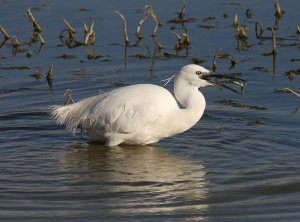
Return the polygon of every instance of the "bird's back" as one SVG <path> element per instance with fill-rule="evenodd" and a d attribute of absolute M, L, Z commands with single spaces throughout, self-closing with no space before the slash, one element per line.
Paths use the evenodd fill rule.
<path fill-rule="evenodd" d="M 87 130 L 91 140 L 110 141 L 116 143 L 122 142 L 146 144 L 146 143 L 155 142 L 166 134 L 167 137 L 168 131 L 166 124 L 168 124 L 168 118 L 178 106 L 176 100 L 170 92 L 164 88 L 159 86 L 148 84 L 139 84 L 120 88 L 107 93 L 85 99 L 77 103 L 70 105 L 54 109 L 52 113 L 60 124 L 65 124 L 68 129 L 74 132 L 79 125 Z"/>

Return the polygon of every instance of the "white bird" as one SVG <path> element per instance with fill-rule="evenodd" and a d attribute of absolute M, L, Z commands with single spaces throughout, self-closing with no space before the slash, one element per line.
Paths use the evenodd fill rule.
<path fill-rule="evenodd" d="M 189 129 L 197 123 L 202 116 L 205 109 L 206 103 L 204 96 L 198 89 L 207 86 L 217 84 L 236 92 L 238 92 L 217 81 L 213 81 L 209 79 L 213 77 L 218 78 L 224 78 L 219 74 L 215 74 L 204 68 L 197 65 L 191 64 L 183 67 L 175 77 L 174 90 L 174 95 L 163 87 L 150 84 L 139 84 L 122 87 L 103 94 L 87 98 L 73 104 L 62 106 L 56 106 L 52 107 L 51 115 L 55 118 L 58 124 L 65 125 L 68 130 L 75 133 L 77 128 L 80 127 L 86 130 L 90 140 L 95 141 L 102 141 L 108 146 L 116 146 L 122 143 L 131 144 L 152 144 L 164 138 L 172 136 L 183 132 Z"/>

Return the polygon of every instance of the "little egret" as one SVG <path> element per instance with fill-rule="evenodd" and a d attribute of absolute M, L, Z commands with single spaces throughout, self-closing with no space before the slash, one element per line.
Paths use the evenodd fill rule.
<path fill-rule="evenodd" d="M 139 84 L 122 87 L 103 94 L 87 98 L 73 104 L 62 106 L 53 106 L 51 114 L 56 120 L 58 124 L 65 125 L 68 130 L 74 133 L 78 127 L 85 129 L 90 140 L 95 141 L 102 141 L 108 146 L 116 146 L 122 143 L 131 144 L 150 144 L 155 143 L 161 139 L 184 132 L 196 124 L 202 116 L 205 109 L 206 103 L 204 96 L 198 89 L 210 85 L 219 85 L 236 92 L 238 91 L 229 87 L 216 79 L 219 78 L 227 78 L 226 76 L 213 73 L 206 69 L 197 65 L 191 64 L 183 67 L 175 77 L 174 90 L 174 96 L 164 87 L 150 84 Z M 233 77 L 230 77 L 231 81 L 233 82 Z"/>

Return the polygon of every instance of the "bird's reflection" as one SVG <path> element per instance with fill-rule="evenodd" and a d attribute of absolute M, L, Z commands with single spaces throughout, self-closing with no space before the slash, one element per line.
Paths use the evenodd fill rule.
<path fill-rule="evenodd" d="M 198 213 L 207 209 L 205 202 L 207 195 L 207 182 L 204 177 L 205 173 L 203 165 L 192 162 L 170 154 L 155 146 L 142 146 L 114 147 L 112 148 L 97 144 L 91 144 L 87 145 L 71 145 L 63 161 L 63 166 L 68 173 L 69 186 L 76 185 L 77 188 L 82 186 L 77 190 L 85 195 L 90 192 L 96 202 L 99 200 L 99 204 L 105 206 L 106 211 L 112 213 L 120 215 L 132 215 L 166 213 L 171 214 L 187 212 L 191 213 L 194 211 Z"/>

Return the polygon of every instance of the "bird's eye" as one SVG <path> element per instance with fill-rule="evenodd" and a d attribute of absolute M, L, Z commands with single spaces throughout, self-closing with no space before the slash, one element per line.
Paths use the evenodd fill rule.
<path fill-rule="evenodd" d="M 201 75 L 203 73 L 200 71 L 196 71 L 197 76 L 198 75 Z"/>

